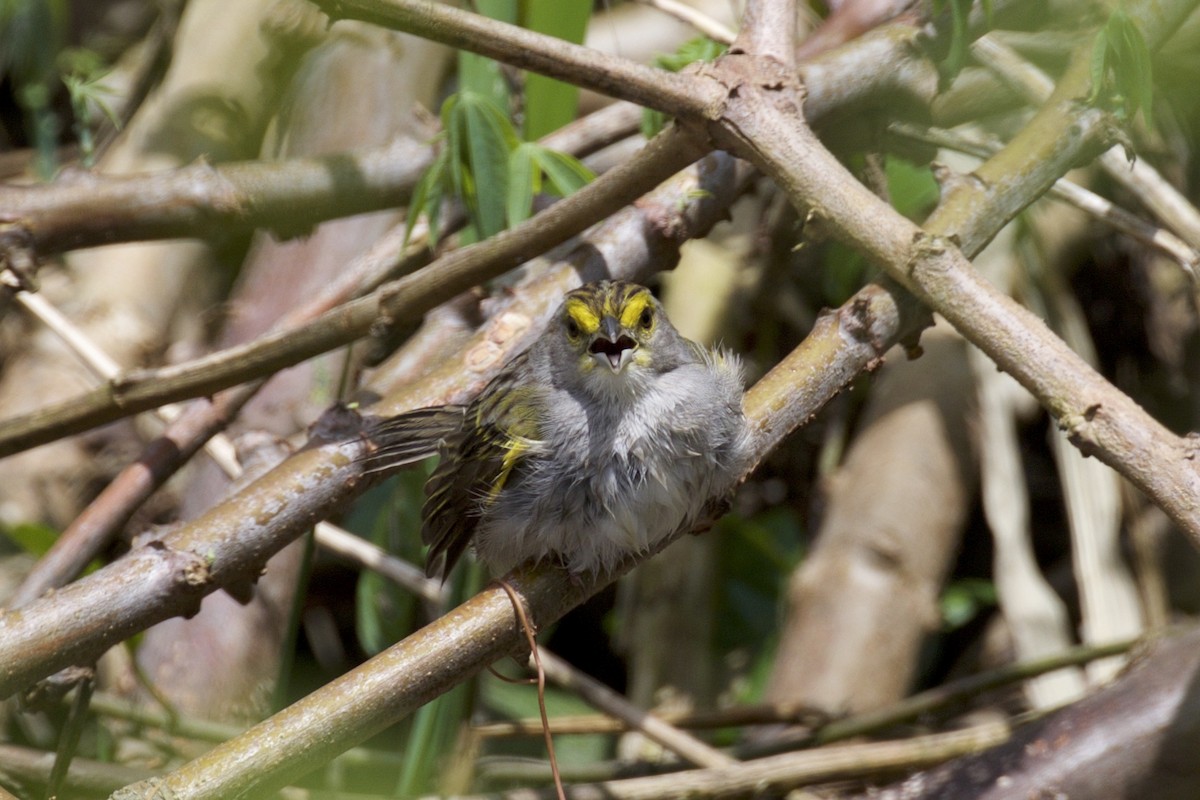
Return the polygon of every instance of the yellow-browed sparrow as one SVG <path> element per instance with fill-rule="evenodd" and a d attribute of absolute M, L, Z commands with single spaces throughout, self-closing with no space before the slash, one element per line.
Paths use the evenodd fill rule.
<path fill-rule="evenodd" d="M 473 538 L 478 557 L 499 573 L 526 561 L 556 558 L 576 574 L 608 569 L 629 554 L 645 551 L 675 532 L 696 524 L 707 499 L 731 491 L 749 457 L 749 437 L 742 406 L 743 392 L 740 364 L 734 355 L 700 346 L 677 333 L 648 288 L 624 281 L 600 281 L 569 292 L 537 343 L 504 367 L 470 405 L 420 409 L 383 421 L 371 435 L 379 447 L 368 459 L 374 468 L 385 469 L 438 453 L 442 458 L 426 485 L 422 538 L 430 546 L 428 574 L 446 576 Z"/>

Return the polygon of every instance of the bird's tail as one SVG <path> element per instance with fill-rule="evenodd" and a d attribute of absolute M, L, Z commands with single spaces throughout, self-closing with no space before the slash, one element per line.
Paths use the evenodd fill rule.
<path fill-rule="evenodd" d="M 436 455 L 443 442 L 462 428 L 465 407 L 448 405 L 416 409 L 391 417 L 380 418 L 366 429 L 367 439 L 374 445 L 373 449 L 361 459 L 368 472 L 390 471 Z"/>

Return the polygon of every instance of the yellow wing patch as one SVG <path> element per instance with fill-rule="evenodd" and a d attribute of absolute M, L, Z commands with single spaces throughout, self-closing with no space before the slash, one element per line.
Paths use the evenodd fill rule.
<path fill-rule="evenodd" d="M 479 404 L 476 413 L 476 431 L 488 432 L 480 436 L 487 439 L 487 449 L 491 450 L 490 459 L 499 461 L 494 477 L 486 490 L 489 504 L 501 492 L 514 468 L 539 439 L 537 392 L 529 387 L 511 386 L 505 391 L 496 393 Z"/>
<path fill-rule="evenodd" d="M 505 451 L 501 461 L 500 469 L 488 494 L 488 502 L 492 503 L 503 489 L 509 476 L 513 469 L 520 460 L 525 451 L 529 449 L 529 441 L 522 439 L 511 439 L 503 443 Z"/>

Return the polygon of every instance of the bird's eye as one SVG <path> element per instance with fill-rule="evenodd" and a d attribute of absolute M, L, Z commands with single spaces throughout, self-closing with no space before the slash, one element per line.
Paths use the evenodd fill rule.
<path fill-rule="evenodd" d="M 569 338 L 574 339 L 579 337 L 581 333 L 581 330 L 578 323 L 571 317 L 567 317 L 565 323 L 566 333 Z"/>
<path fill-rule="evenodd" d="M 642 329 L 649 330 L 653 323 L 653 314 L 650 307 L 646 307 L 641 314 L 639 318 L 639 324 Z"/>

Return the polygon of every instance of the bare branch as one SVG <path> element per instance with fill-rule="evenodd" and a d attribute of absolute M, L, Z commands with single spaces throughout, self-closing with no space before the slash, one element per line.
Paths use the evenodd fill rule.
<path fill-rule="evenodd" d="M 686 76 L 639 64 L 549 36 L 459 10 L 447 5 L 416 0 L 312 0 L 332 19 L 357 19 L 390 28 L 401 30 L 587 88 L 615 98 L 627 100 L 674 115 L 702 115 L 713 93 L 706 93 Z"/>
<path fill-rule="evenodd" d="M 77 248 L 122 242 L 185 237 L 215 237 L 258 227 L 271 229 L 285 236 L 299 235 L 321 220 L 404 205 L 421 174 L 433 158 L 429 147 L 407 138 L 399 138 L 387 146 L 361 152 L 279 162 L 247 162 L 213 166 L 203 163 L 152 175 L 108 176 L 89 173 L 70 173 L 49 184 L 33 186 L 0 186 L 0 208 L 6 209 L 0 235 L 0 248 L 7 248 L 10 236 L 42 256 Z"/>
<path fill-rule="evenodd" d="M 652 713 L 635 707 L 629 701 L 598 681 L 573 667 L 565 661 L 547 650 L 540 649 L 540 658 L 547 677 L 555 683 L 579 695 L 588 703 L 623 721 L 633 729 L 641 731 L 647 737 L 695 765 L 705 767 L 721 767 L 736 764 L 737 760 L 710 746 Z"/>
<path fill-rule="evenodd" d="M 692 26 L 699 32 L 715 41 L 725 44 L 731 44 L 736 36 L 736 32 L 726 26 L 721 22 L 678 0 L 638 0 L 638 2 L 654 7 Z"/>

